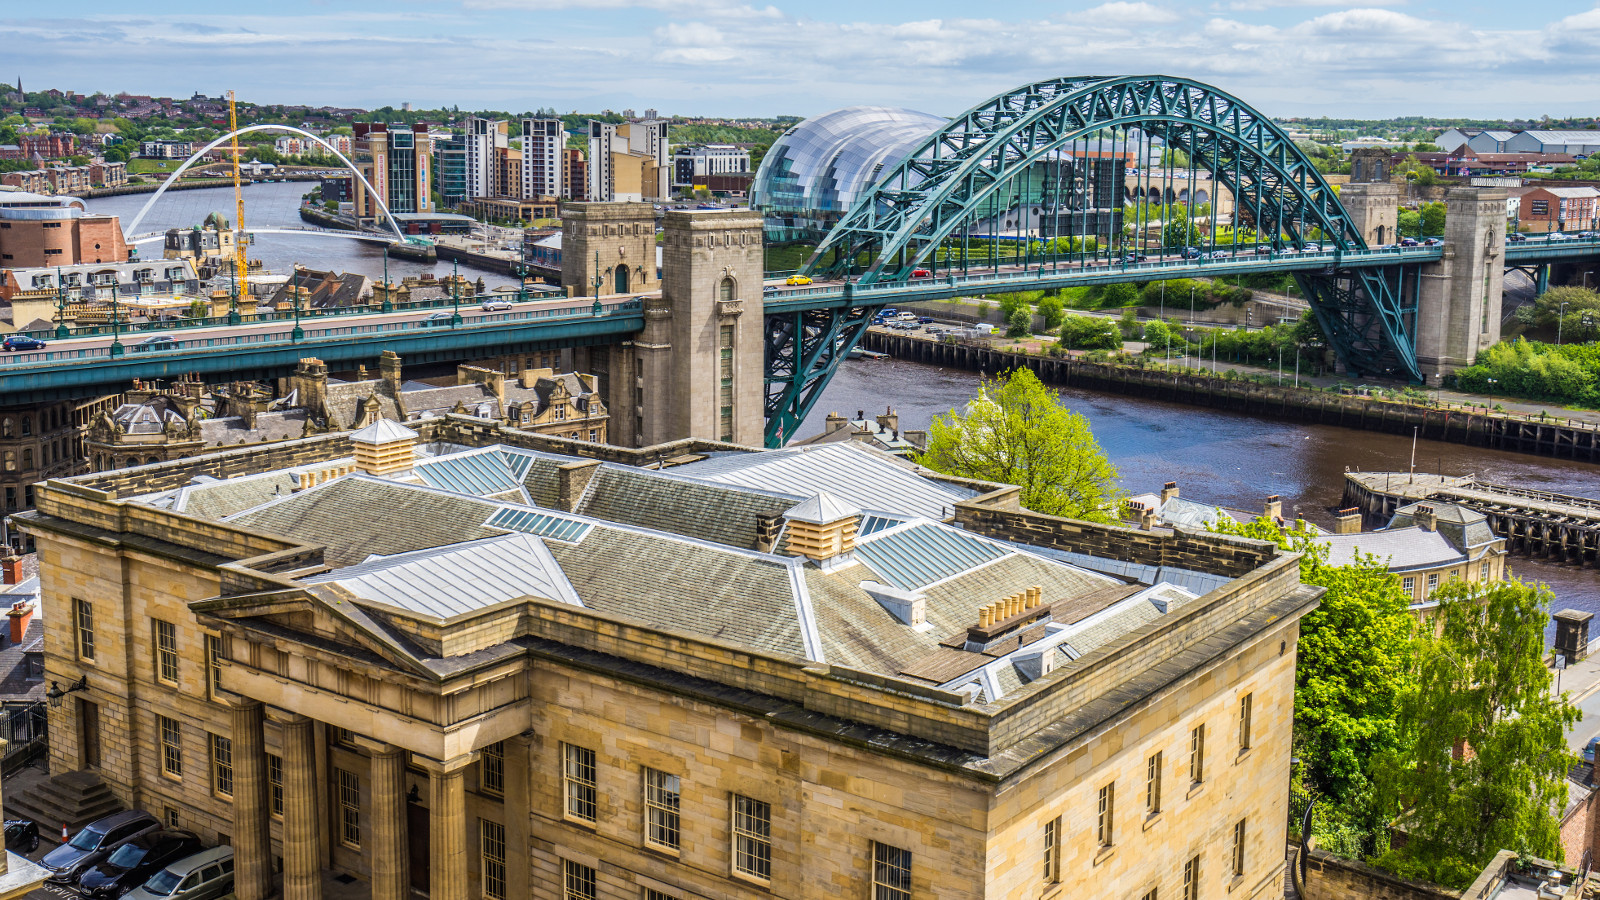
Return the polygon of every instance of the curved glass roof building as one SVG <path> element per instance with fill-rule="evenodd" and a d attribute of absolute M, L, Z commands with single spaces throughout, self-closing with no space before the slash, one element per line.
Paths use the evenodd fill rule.
<path fill-rule="evenodd" d="M 761 163 L 751 189 L 751 207 L 765 214 L 767 238 L 773 241 L 817 240 L 875 183 L 884 170 L 897 164 L 923 140 L 948 121 L 942 117 L 903 108 L 861 106 L 844 108 L 809 118 L 790 129 L 773 144 Z"/>

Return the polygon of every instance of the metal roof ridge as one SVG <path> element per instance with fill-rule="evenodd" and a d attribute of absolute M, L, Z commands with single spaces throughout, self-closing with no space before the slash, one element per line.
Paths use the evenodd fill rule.
<path fill-rule="evenodd" d="M 797 615 L 797 622 L 808 657 L 819 663 L 826 664 L 825 652 L 806 580 L 805 558 L 793 557 L 787 564 Z"/>
<path fill-rule="evenodd" d="M 351 478 L 363 478 L 371 480 L 387 480 L 374 478 L 361 472 L 355 472 L 323 481 L 309 487 L 277 496 L 266 502 L 228 515 L 218 521 L 231 522 L 242 516 L 269 508 L 297 497 L 306 496 L 330 486 Z M 289 470 L 273 470 L 274 474 Z"/>

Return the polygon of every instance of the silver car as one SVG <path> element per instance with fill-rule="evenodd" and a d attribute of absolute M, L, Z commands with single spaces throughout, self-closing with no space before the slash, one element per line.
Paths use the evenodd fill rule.
<path fill-rule="evenodd" d="M 170 864 L 150 878 L 145 884 L 126 895 L 124 900 L 209 900 L 232 894 L 234 883 L 233 847 L 222 846 L 201 852 Z"/>

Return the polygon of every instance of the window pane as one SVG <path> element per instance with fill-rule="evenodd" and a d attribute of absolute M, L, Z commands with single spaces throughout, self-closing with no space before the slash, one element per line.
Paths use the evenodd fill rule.
<path fill-rule="evenodd" d="M 566 814 L 571 817 L 591 822 L 597 821 L 597 780 L 595 754 L 592 750 L 563 743 L 564 763 L 563 775 L 565 784 Z"/>
<path fill-rule="evenodd" d="M 737 873 L 762 880 L 771 880 L 771 835 L 770 804 L 740 795 L 733 795 L 734 868 Z"/>
<path fill-rule="evenodd" d="M 647 814 L 645 839 L 649 844 L 674 850 L 680 847 L 679 811 L 680 807 L 680 780 L 678 776 L 646 768 L 644 772 L 645 805 Z"/>
<path fill-rule="evenodd" d="M 873 880 L 873 900 L 911 900 L 911 867 L 912 853 L 908 850 L 874 841 Z"/>

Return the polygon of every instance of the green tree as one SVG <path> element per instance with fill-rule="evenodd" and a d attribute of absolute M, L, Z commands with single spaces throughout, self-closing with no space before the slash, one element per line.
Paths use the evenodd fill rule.
<path fill-rule="evenodd" d="M 1102 317 L 1080 316 L 1065 316 L 1060 328 L 1060 343 L 1064 348 L 1091 350 L 1099 349 L 1118 350 L 1122 345 L 1121 331 L 1116 321 Z"/>
<path fill-rule="evenodd" d="M 1101 308 L 1108 308 L 1134 306 L 1138 304 L 1140 296 L 1139 288 L 1133 283 L 1122 282 L 1105 285 L 1101 290 Z"/>
<path fill-rule="evenodd" d="M 1422 234 L 1426 236 L 1439 236 L 1444 234 L 1446 215 L 1446 204 L 1442 202 L 1424 203 L 1421 208 L 1421 220 Z"/>
<path fill-rule="evenodd" d="M 1384 759 L 1380 773 L 1383 803 L 1397 814 L 1396 824 L 1410 835 L 1406 845 L 1379 858 L 1376 864 L 1407 877 L 1422 877 L 1453 888 L 1465 887 L 1497 851 L 1505 849 L 1560 861 L 1563 853 L 1556 815 L 1566 800 L 1565 775 L 1576 759 L 1566 746 L 1564 733 L 1581 715 L 1563 696 L 1552 697 L 1550 672 L 1543 663 L 1544 633 L 1551 594 L 1547 587 L 1511 581 L 1486 585 L 1452 581 L 1435 593 L 1437 634 L 1424 633 L 1412 662 L 1413 686 L 1402 696 L 1397 719 L 1402 750 Z"/>
<path fill-rule="evenodd" d="M 1415 643 L 1415 628 L 1399 578 L 1375 557 L 1361 554 L 1350 564 L 1329 565 L 1326 545 L 1319 543 L 1309 529 L 1281 526 L 1263 517 L 1241 525 L 1222 515 L 1212 526 L 1216 531 L 1269 541 L 1288 551 L 1300 554 L 1300 581 L 1327 589 L 1318 608 L 1301 620 L 1296 671 L 1294 750 L 1302 765 L 1301 780 L 1306 787 L 1340 807 L 1346 819 L 1352 811 L 1369 832 L 1382 825 L 1364 807 L 1375 762 L 1399 748 L 1399 732 L 1395 722 L 1401 696 L 1412 687 L 1409 668 Z"/>
<path fill-rule="evenodd" d="M 1197 245 L 1203 241 L 1202 232 L 1189 216 L 1188 210 L 1182 207 L 1176 207 L 1171 218 L 1162 227 L 1162 246 L 1167 247 L 1183 247 Z"/>
<path fill-rule="evenodd" d="M 1095 440 L 1086 418 L 1065 408 L 1058 395 L 1027 369 L 1018 369 L 984 382 L 978 397 L 961 414 L 953 410 L 932 420 L 926 452 L 917 459 L 920 464 L 947 474 L 1020 486 L 1022 506 L 1041 513 L 1109 523 L 1121 499 L 1117 487 L 1118 474 Z"/>
<path fill-rule="evenodd" d="M 1032 314 L 1027 304 L 1023 303 L 1010 311 L 1006 316 L 1006 322 L 1007 328 L 1006 335 L 1013 338 L 1030 336 L 1031 332 Z"/>
<path fill-rule="evenodd" d="M 1037 313 L 1044 319 L 1044 326 L 1047 331 L 1053 331 L 1061 326 L 1064 312 L 1064 304 L 1059 297 L 1052 295 L 1041 298 L 1036 306 Z"/>

